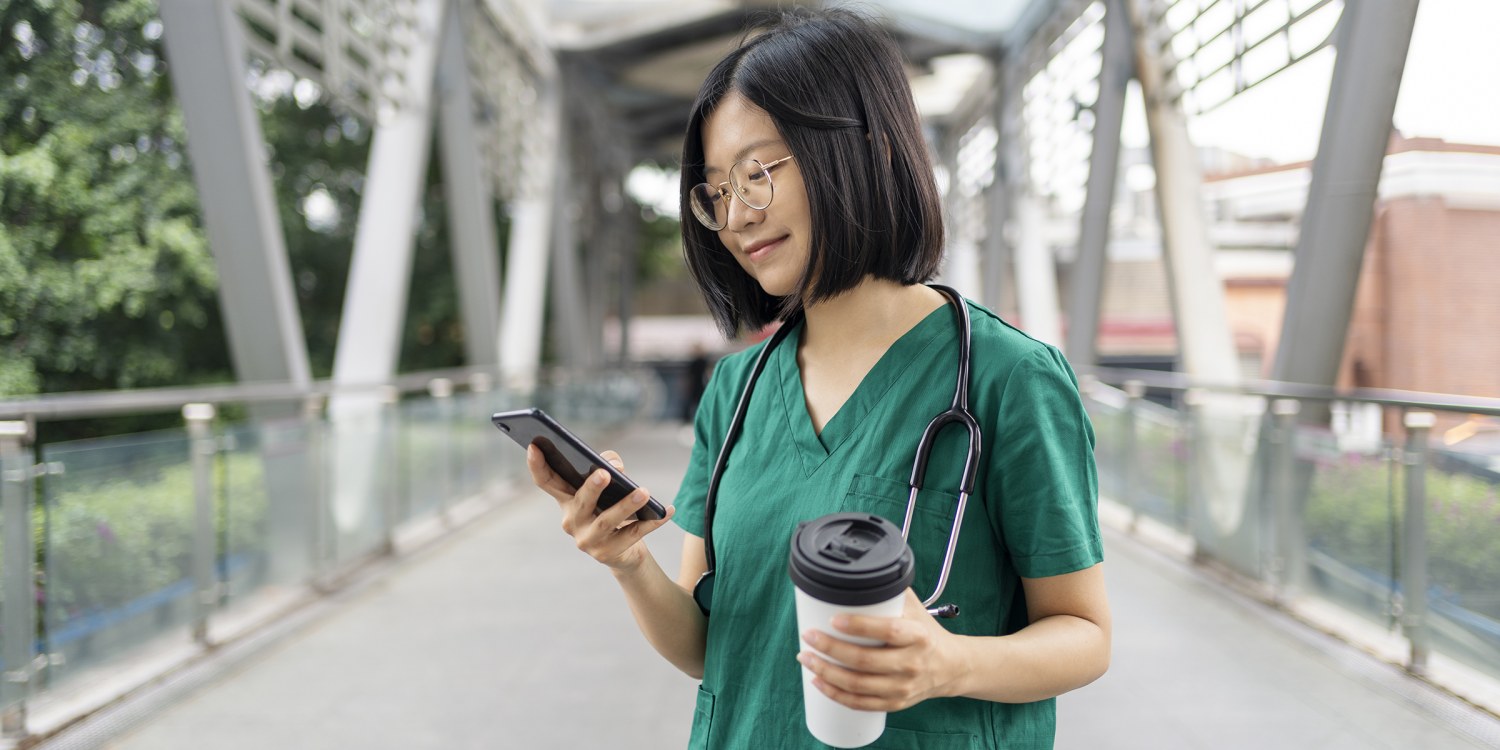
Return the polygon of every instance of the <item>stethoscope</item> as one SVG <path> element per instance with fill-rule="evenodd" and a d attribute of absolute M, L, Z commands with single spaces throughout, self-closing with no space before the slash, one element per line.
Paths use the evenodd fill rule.
<path fill-rule="evenodd" d="M 964 425 L 968 436 L 968 446 L 957 505 L 939 578 L 934 593 L 922 602 L 932 616 L 947 618 L 956 617 L 960 611 L 955 603 L 933 606 L 946 587 L 955 553 L 966 503 L 973 490 L 979 462 L 982 435 L 978 422 L 968 409 L 968 389 L 971 359 L 971 324 L 967 306 L 957 291 L 946 286 L 930 285 L 947 298 L 954 310 L 960 330 L 957 384 L 951 407 L 937 415 L 926 427 L 918 446 L 909 484 L 910 490 L 902 530 L 902 540 L 907 540 L 912 524 L 918 494 L 923 484 L 930 453 L 938 435 L 944 427 L 956 422 Z M 695 586 L 693 596 L 705 616 L 709 614 L 712 602 L 716 564 L 713 536 L 713 526 L 718 488 L 727 464 L 727 459 L 743 425 L 753 389 L 772 351 L 800 321 L 801 312 L 791 315 L 773 335 L 756 359 L 747 382 L 741 394 L 712 473 L 705 501 L 704 530 L 706 569 Z"/>

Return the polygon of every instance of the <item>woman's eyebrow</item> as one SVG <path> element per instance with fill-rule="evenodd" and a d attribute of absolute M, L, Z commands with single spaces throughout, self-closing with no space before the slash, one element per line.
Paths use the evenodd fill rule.
<path fill-rule="evenodd" d="M 740 149 L 734 156 L 732 163 L 737 163 L 745 158 L 749 153 L 765 146 L 784 143 L 780 138 L 770 138 L 753 142 Z M 715 167 L 707 166 L 704 171 L 705 176 L 712 174 L 719 173 L 725 171 Z"/>

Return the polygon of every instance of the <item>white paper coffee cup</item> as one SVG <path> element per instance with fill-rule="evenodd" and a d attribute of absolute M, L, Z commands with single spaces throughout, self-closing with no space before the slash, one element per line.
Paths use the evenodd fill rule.
<path fill-rule="evenodd" d="M 800 647 L 800 634 L 813 628 L 841 640 L 875 646 L 883 643 L 838 633 L 830 623 L 838 614 L 896 617 L 902 613 L 906 588 L 910 587 L 914 571 L 912 554 L 895 525 L 877 515 L 842 512 L 802 523 L 793 535 L 789 569 L 794 585 Z M 802 677 L 807 730 L 822 743 L 839 748 L 861 747 L 876 741 L 885 729 L 886 712 L 854 710 L 832 700 L 811 684 L 814 675 L 804 666 Z"/>

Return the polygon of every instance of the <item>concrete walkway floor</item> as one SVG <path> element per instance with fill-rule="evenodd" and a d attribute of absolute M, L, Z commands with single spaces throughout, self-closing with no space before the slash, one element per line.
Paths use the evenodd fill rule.
<path fill-rule="evenodd" d="M 292 750 L 300 748 L 669 748 L 685 746 L 696 684 L 660 660 L 640 637 L 608 572 L 578 552 L 560 530 L 555 503 L 538 492 L 527 490 L 437 547 L 415 556 L 309 624 L 103 746 L 127 750 Z M 1308 748 L 1469 748 L 1495 746 L 1500 723 L 1336 641 L 1307 631 L 1265 607 L 1226 590 L 1194 569 L 1109 531 L 1106 568 L 1116 625 L 1113 667 L 1100 682 L 1059 699 L 1059 748 Z M 642 426 L 603 444 L 625 453 L 628 471 L 660 498 L 672 498 L 688 453 L 675 426 Z M 681 534 L 671 525 L 656 534 L 653 546 L 666 570 L 675 571 Z"/>

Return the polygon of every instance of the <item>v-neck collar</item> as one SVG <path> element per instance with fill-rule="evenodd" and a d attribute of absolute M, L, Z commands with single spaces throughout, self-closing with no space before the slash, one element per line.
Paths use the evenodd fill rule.
<path fill-rule="evenodd" d="M 931 312 L 894 342 L 864 377 L 847 400 L 825 424 L 821 434 L 815 431 L 806 403 L 800 368 L 796 355 L 806 320 L 797 324 L 773 354 L 776 378 L 779 382 L 784 412 L 788 425 L 791 441 L 797 448 L 807 475 L 814 473 L 849 437 L 857 432 L 862 422 L 893 386 L 901 380 L 912 364 L 922 359 L 924 352 L 939 342 L 956 337 L 957 329 L 951 304 L 945 304 Z"/>

